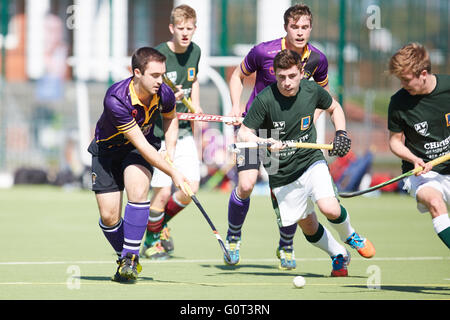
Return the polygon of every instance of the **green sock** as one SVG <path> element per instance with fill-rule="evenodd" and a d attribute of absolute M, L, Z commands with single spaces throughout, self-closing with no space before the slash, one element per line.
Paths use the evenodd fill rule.
<path fill-rule="evenodd" d="M 446 244 L 449 249 L 450 249 L 450 227 L 447 228 L 439 233 L 438 234 L 439 238 Z"/>
<path fill-rule="evenodd" d="M 146 245 L 144 246 L 150 247 L 156 242 L 159 240 L 160 240 L 160 232 L 152 232 L 148 230 L 146 230 L 146 234 L 144 244 Z"/>

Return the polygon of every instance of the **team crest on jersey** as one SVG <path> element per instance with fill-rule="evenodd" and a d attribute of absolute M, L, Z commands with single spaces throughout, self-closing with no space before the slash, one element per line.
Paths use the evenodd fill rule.
<path fill-rule="evenodd" d="M 448 128 L 450 125 L 450 113 L 448 113 L 445 115 L 447 126 Z"/>
<path fill-rule="evenodd" d="M 187 72 L 188 76 L 188 78 L 187 76 L 188 81 L 194 81 L 195 79 L 195 68 L 188 68 Z"/>
<path fill-rule="evenodd" d="M 304 131 L 302 130 L 307 130 L 310 126 L 311 120 L 311 116 L 306 116 L 308 117 L 303 117 L 301 120 L 301 130 Z"/>
<path fill-rule="evenodd" d="M 428 130 L 428 125 L 427 121 L 425 121 L 420 123 L 414 124 L 414 127 L 417 132 L 423 136 L 427 136 L 429 135 Z"/>

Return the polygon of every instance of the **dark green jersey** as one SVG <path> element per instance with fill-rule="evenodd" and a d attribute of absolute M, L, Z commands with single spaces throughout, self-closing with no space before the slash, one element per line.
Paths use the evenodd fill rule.
<path fill-rule="evenodd" d="M 156 49 L 166 56 L 166 76 L 176 85 L 182 85 L 182 89 L 186 98 L 190 98 L 193 82 L 197 79 L 198 69 L 201 52 L 199 46 L 192 42 L 184 53 L 179 54 L 172 51 L 166 41 L 157 46 Z M 179 137 L 187 135 L 192 135 L 192 129 L 189 121 L 179 121 Z M 164 140 L 164 136 L 162 128 L 162 120 L 160 117 L 155 125 L 154 134 Z M 176 106 L 177 112 L 188 112 L 187 108 L 181 101 L 177 101 Z"/>
<path fill-rule="evenodd" d="M 276 82 L 267 87 L 256 96 L 243 122 L 248 128 L 257 130 L 260 137 L 271 137 L 277 140 L 286 141 L 316 143 L 317 134 L 314 124 L 314 108 L 327 109 L 332 105 L 332 99 L 328 92 L 314 82 L 306 80 L 301 80 L 299 92 L 294 97 L 286 97 L 280 93 Z M 316 161 L 324 159 L 322 151 L 311 149 L 288 149 L 272 154 L 268 151 L 268 158 L 263 161 L 269 176 L 269 183 L 271 188 L 287 185 L 298 178 Z"/>
<path fill-rule="evenodd" d="M 405 137 L 405 145 L 413 154 L 427 162 L 447 153 L 450 152 L 450 75 L 436 75 L 437 84 L 435 88 L 430 94 L 424 95 L 411 95 L 404 89 L 400 89 L 396 94 L 391 97 L 388 114 L 388 129 L 393 132 L 403 132 Z M 450 166 L 448 162 L 434 167 L 432 170 L 442 174 L 450 174 Z M 406 172 L 414 168 L 413 164 L 403 160 L 402 165 L 403 172 Z"/>

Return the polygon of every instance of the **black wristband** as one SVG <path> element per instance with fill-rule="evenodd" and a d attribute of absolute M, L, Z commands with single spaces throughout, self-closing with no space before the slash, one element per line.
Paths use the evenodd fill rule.
<path fill-rule="evenodd" d="M 344 130 L 337 130 L 335 134 L 336 136 L 340 135 L 347 136 L 347 132 Z"/>

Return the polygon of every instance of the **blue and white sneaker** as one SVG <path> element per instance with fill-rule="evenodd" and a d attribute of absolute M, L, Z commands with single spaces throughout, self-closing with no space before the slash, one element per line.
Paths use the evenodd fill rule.
<path fill-rule="evenodd" d="M 229 266 L 238 265 L 240 261 L 240 257 L 239 252 L 240 248 L 241 238 L 237 236 L 227 236 L 226 240 L 225 247 L 227 251 L 230 256 L 231 260 L 227 260 L 229 259 L 224 254 L 224 261 L 226 265 L 231 265 Z"/>
<path fill-rule="evenodd" d="M 292 270 L 296 269 L 296 263 L 295 256 L 293 248 L 293 246 L 283 246 L 285 247 L 281 247 L 277 248 L 276 254 L 278 258 L 279 259 L 280 259 L 279 269 L 284 270 Z"/>

